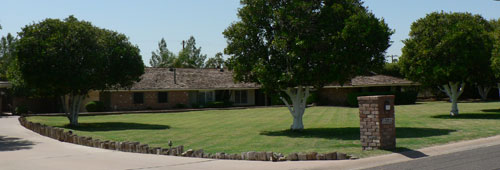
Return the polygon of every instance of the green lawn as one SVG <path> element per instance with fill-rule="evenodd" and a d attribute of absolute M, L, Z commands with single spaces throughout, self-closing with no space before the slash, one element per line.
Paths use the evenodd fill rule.
<path fill-rule="evenodd" d="M 307 109 L 304 118 L 305 131 L 299 133 L 287 131 L 292 121 L 290 114 L 285 107 L 264 108 L 236 110 L 216 110 L 161 114 L 132 114 L 101 116 L 82 116 L 79 120 L 81 127 L 73 129 L 76 134 L 105 140 L 120 141 L 137 141 L 154 146 L 167 147 L 168 140 L 172 140 L 175 145 L 183 145 L 187 148 L 200 149 L 213 153 L 217 152 L 236 153 L 247 151 L 270 151 L 286 153 L 315 151 L 320 153 L 338 151 L 362 157 L 387 153 L 391 151 L 361 151 L 359 136 L 359 121 L 357 108 L 334 107 L 312 107 Z M 474 103 L 459 103 L 461 116 L 454 118 L 448 117 L 451 104 L 444 102 L 428 102 L 412 105 L 396 106 L 397 146 L 397 151 L 412 150 L 424 147 L 456 141 L 467 140 L 500 134 L 500 102 Z M 58 127 L 64 127 L 69 121 L 64 117 L 46 117 L 38 116 L 27 118 L 32 121 Z"/>

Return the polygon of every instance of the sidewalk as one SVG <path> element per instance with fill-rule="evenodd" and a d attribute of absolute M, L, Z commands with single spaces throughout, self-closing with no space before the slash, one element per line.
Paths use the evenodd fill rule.
<path fill-rule="evenodd" d="M 418 157 L 426 157 L 473 149 L 495 145 L 500 145 L 500 136 L 496 136 L 487 138 L 450 144 L 422 149 L 411 153 L 397 153 L 355 160 L 329 161 L 268 162 L 252 161 L 218 160 L 143 154 L 121 152 L 88 147 L 61 142 L 39 135 L 20 126 L 16 116 L 4 117 L 0 117 L 0 169 L 13 170 L 38 169 L 42 170 L 73 169 L 131 170 L 144 169 L 150 170 L 163 169 L 236 169 L 241 170 L 254 169 L 361 169 L 411 160 Z"/>

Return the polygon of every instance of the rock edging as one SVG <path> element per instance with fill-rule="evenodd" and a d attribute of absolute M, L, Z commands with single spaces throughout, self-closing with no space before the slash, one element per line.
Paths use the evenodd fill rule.
<path fill-rule="evenodd" d="M 39 134 L 45 136 L 64 142 L 86 146 L 104 149 L 128 152 L 150 154 L 190 157 L 214 159 L 244 160 L 261 161 L 271 161 L 275 162 L 280 161 L 294 161 L 317 160 L 343 160 L 352 158 L 348 154 L 338 152 L 322 153 L 313 152 L 305 153 L 302 152 L 298 153 L 292 153 L 285 156 L 284 154 L 273 152 L 254 152 L 256 151 L 243 152 L 240 154 L 228 154 L 221 152 L 213 154 L 211 153 L 206 153 L 201 149 L 197 150 L 189 149 L 185 151 L 182 145 L 170 148 L 150 147 L 146 144 L 141 144 L 138 142 L 127 142 L 103 141 L 99 139 L 93 139 L 90 137 L 79 136 L 71 132 L 73 131 L 65 131 L 61 128 L 53 127 L 38 123 L 27 121 L 25 117 L 19 117 L 19 121 L 22 126 Z"/>

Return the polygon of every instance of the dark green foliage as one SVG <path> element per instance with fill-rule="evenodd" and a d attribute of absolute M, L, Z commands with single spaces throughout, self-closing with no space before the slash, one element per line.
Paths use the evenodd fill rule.
<path fill-rule="evenodd" d="M 213 58 L 209 58 L 206 62 L 205 64 L 205 68 L 222 68 L 224 66 L 225 62 L 223 58 L 223 54 L 219 52 L 219 53 L 216 54 Z"/>
<path fill-rule="evenodd" d="M 480 79 L 487 74 L 489 68 L 491 55 L 492 43 L 489 31 L 492 30 L 491 25 L 485 19 L 478 15 L 473 15 L 469 13 L 454 13 L 434 12 L 414 22 L 411 27 L 410 37 L 404 41 L 405 46 L 402 50 L 403 54 L 400 58 L 401 69 L 407 78 L 421 83 L 427 86 L 439 86 L 447 84 L 450 82 L 465 82 Z"/>
<path fill-rule="evenodd" d="M 221 108 L 225 107 L 224 104 L 224 102 L 220 101 L 213 101 L 215 102 L 210 102 L 206 104 L 206 107 L 209 108 Z"/>
<path fill-rule="evenodd" d="M 224 52 L 232 56 L 230 62 L 236 81 L 260 83 L 263 88 L 278 91 L 292 87 L 305 86 L 321 87 L 325 84 L 333 82 L 344 82 L 355 76 L 382 66 L 384 59 L 385 50 L 390 46 L 390 36 L 392 32 L 384 21 L 377 18 L 363 6 L 359 0 L 347 0 L 335 1 L 319 0 L 315 1 L 289 0 L 270 1 L 266 0 L 241 0 L 242 7 L 238 11 L 238 16 L 240 20 L 230 25 L 223 33 L 229 43 Z"/>
<path fill-rule="evenodd" d="M 179 68 L 202 68 L 204 67 L 204 63 L 206 59 L 207 55 L 205 54 L 201 54 L 201 47 L 196 47 L 196 42 L 195 38 L 192 36 L 184 43 L 186 43 L 184 48 L 179 52 L 177 60 L 175 62 L 174 67 Z"/>
<path fill-rule="evenodd" d="M 152 56 L 150 60 L 150 63 L 151 67 L 173 67 L 174 63 L 177 58 L 175 55 L 175 54 L 168 50 L 167 45 L 167 44 L 164 38 L 162 38 L 158 44 L 158 50 L 157 48 L 156 52 L 152 52 Z"/>
<path fill-rule="evenodd" d="M 395 95 L 395 104 L 398 105 L 415 104 L 417 98 L 418 92 L 416 91 L 408 91 L 404 92 L 359 92 L 349 93 L 347 97 L 347 104 L 352 107 L 358 107 L 358 102 L 357 97 L 362 96 L 382 95 Z"/>
<path fill-rule="evenodd" d="M 12 35 L 13 34 L 8 33 L 7 36 L 1 38 L 0 41 L 0 80 L 6 80 L 7 78 L 7 71 L 12 63 L 13 63 L 15 55 L 15 47 L 17 39 L 17 38 Z"/>
<path fill-rule="evenodd" d="M 92 101 L 88 103 L 85 106 L 86 110 L 89 112 L 101 112 L 105 111 L 105 106 L 103 102 L 99 101 Z"/>
<path fill-rule="evenodd" d="M 187 106 L 185 104 L 179 103 L 175 105 L 174 108 L 179 109 L 187 108 Z"/>
<path fill-rule="evenodd" d="M 15 107 L 14 112 L 14 114 L 19 115 L 23 115 L 28 113 L 29 112 L 28 107 L 24 105 L 20 105 L 20 106 Z"/>
<path fill-rule="evenodd" d="M 233 102 L 229 101 L 213 101 L 215 102 L 211 102 L 207 103 L 205 107 L 208 108 L 222 108 L 231 107 L 233 106 Z"/>
<path fill-rule="evenodd" d="M 191 106 L 193 108 L 200 108 L 201 106 L 197 103 L 192 103 Z"/>
<path fill-rule="evenodd" d="M 492 39 L 493 39 L 493 43 L 492 58 L 491 57 L 492 63 L 492 69 L 498 84 L 500 77 L 500 19 L 496 19 L 498 20 L 491 20 L 490 22 L 491 26 L 492 24 L 493 30 L 491 33 Z"/>
<path fill-rule="evenodd" d="M 112 88 L 126 87 L 131 86 L 134 82 L 139 81 L 139 77 L 144 73 L 144 65 L 137 46 L 131 44 L 125 35 L 112 31 L 95 27 L 91 23 L 84 21 L 80 21 L 74 17 L 70 16 L 62 21 L 58 19 L 46 19 L 41 22 L 32 24 L 26 26 L 18 33 L 20 38 L 17 42 L 16 49 L 18 54 L 16 59 L 18 77 L 21 81 L 14 80 L 14 83 L 22 83 L 29 88 L 34 89 L 39 93 L 47 95 L 53 95 L 57 96 L 69 94 L 80 95 L 86 95 L 89 90 L 102 90 Z"/>
<path fill-rule="evenodd" d="M 401 69 L 399 64 L 397 63 L 385 63 L 383 68 L 379 71 L 379 74 L 391 76 L 395 77 L 404 78 L 404 76 L 401 72 Z"/>

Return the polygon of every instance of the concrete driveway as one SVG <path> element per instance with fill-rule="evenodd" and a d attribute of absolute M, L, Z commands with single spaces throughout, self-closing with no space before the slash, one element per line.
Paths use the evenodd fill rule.
<path fill-rule="evenodd" d="M 218 169 L 244 170 L 251 169 L 360 169 L 407 161 L 435 155 L 438 155 L 467 150 L 500 144 L 500 136 L 433 147 L 402 154 L 397 153 L 357 160 L 327 161 L 273 162 L 222 160 L 178 157 L 170 156 L 130 153 L 95 148 L 66 143 L 42 136 L 24 128 L 19 123 L 16 116 L 4 117 L 0 117 L 0 169 L 5 170 L 29 170 L 33 169 L 42 170 L 64 170 L 68 169 L 101 170 L 126 170 L 187 169 Z"/>

